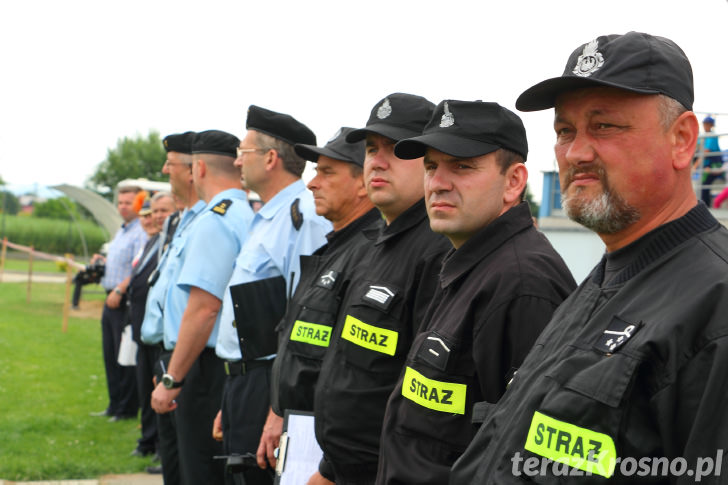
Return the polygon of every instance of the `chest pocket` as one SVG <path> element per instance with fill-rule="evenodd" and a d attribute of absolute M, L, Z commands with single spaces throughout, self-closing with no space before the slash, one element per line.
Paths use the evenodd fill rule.
<path fill-rule="evenodd" d="M 301 305 L 294 322 L 288 335 L 288 347 L 291 353 L 299 356 L 318 360 L 322 360 L 330 344 L 336 316 L 339 305 L 339 298 L 337 292 L 331 289 L 313 286 L 306 291 L 301 301 Z"/>
<path fill-rule="evenodd" d="M 612 408 L 619 407 L 629 387 L 633 380 L 633 376 L 640 360 L 628 354 L 621 352 L 610 355 L 599 354 L 590 348 L 581 348 L 571 345 L 567 349 L 568 355 L 547 375 L 565 389 L 571 391 Z"/>
<path fill-rule="evenodd" d="M 557 364 L 547 375 L 547 380 L 555 384 L 544 396 L 541 404 L 534 414 L 524 447 L 530 452 L 555 460 L 566 460 L 572 467 L 605 477 L 610 477 L 614 472 L 614 461 L 620 452 L 618 437 L 625 418 L 624 404 L 633 386 L 641 359 L 622 351 L 609 355 L 598 353 L 590 347 L 570 345 L 564 351 Z"/>
<path fill-rule="evenodd" d="M 407 345 L 406 338 L 402 338 L 403 324 L 400 320 L 403 309 L 401 290 L 387 283 L 367 282 L 356 290 L 354 303 L 350 305 L 342 323 L 341 338 L 341 347 L 346 362 L 356 367 L 377 373 L 398 374 L 403 363 L 402 348 Z"/>

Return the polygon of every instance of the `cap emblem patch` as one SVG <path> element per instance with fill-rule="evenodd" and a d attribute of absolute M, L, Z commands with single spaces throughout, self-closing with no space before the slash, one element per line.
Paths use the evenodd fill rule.
<path fill-rule="evenodd" d="M 580 55 L 572 72 L 576 75 L 582 77 L 588 77 L 599 69 L 604 64 L 604 59 L 602 55 L 598 50 L 598 41 L 595 39 L 584 46 L 582 54 Z"/>
<path fill-rule="evenodd" d="M 455 122 L 454 115 L 450 112 L 447 100 L 444 104 L 444 113 L 441 118 L 440 127 L 445 128 L 452 126 Z"/>
<path fill-rule="evenodd" d="M 378 108 L 377 113 L 377 117 L 380 119 L 385 119 L 390 116 L 392 112 L 392 108 L 390 104 L 389 98 L 385 98 L 383 104 Z"/>

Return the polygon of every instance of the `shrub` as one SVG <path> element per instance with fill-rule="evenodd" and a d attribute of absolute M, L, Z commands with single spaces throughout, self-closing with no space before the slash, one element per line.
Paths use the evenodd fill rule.
<path fill-rule="evenodd" d="M 102 244 L 108 240 L 106 233 L 101 227 L 89 221 L 79 221 L 78 224 L 68 221 L 30 217 L 10 216 L 5 216 L 5 229 L 4 234 L 0 234 L 0 238 L 6 236 L 10 242 L 27 246 L 33 246 L 36 250 L 59 255 L 66 253 L 77 255 L 83 255 L 83 247 L 79 233 L 79 229 L 83 234 L 86 242 L 89 255 L 99 251 Z"/>

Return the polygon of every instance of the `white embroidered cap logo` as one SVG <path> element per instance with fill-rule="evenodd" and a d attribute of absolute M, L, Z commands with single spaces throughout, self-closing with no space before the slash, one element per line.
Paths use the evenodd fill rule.
<path fill-rule="evenodd" d="M 454 115 L 450 112 L 448 103 L 449 102 L 445 101 L 444 106 L 444 113 L 441 118 L 440 127 L 444 128 L 452 126 L 455 122 Z"/>
<path fill-rule="evenodd" d="M 388 98 L 385 98 L 385 99 L 382 105 L 378 108 L 377 113 L 377 117 L 380 119 L 384 119 L 390 116 L 392 112 L 392 108 L 391 106 Z"/>
<path fill-rule="evenodd" d="M 582 53 L 579 57 L 575 66 L 572 72 L 576 75 L 582 77 L 588 77 L 599 69 L 604 63 L 603 55 L 598 50 L 598 41 L 595 39 L 584 46 Z"/>

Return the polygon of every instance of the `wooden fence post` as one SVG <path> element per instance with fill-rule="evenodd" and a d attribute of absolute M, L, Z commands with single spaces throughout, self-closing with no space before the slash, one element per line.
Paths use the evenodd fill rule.
<path fill-rule="evenodd" d="M 70 298 L 72 282 L 72 269 L 73 255 L 69 253 L 65 253 L 66 263 L 66 279 L 65 296 L 63 310 L 63 315 L 62 332 L 66 334 L 68 327 L 68 323 L 70 307 L 71 303 Z"/>
<path fill-rule="evenodd" d="M 29 263 L 28 270 L 28 276 L 27 289 L 26 302 L 30 304 L 31 296 L 32 276 L 33 258 L 34 246 L 31 245 L 30 247 L 28 263 Z"/>
<path fill-rule="evenodd" d="M 7 249 L 7 237 L 4 237 L 2 243 L 2 249 L 0 255 L 0 282 L 2 282 L 6 257 Z"/>

